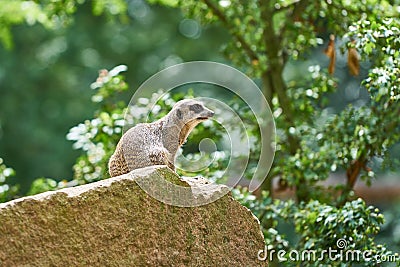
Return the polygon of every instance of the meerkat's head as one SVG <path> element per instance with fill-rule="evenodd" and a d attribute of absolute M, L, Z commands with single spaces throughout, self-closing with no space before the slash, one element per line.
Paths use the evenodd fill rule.
<path fill-rule="evenodd" d="M 193 99 L 186 99 L 180 101 L 175 104 L 173 108 L 167 116 L 170 116 L 175 125 L 180 129 L 179 138 L 179 145 L 182 145 L 185 141 L 187 137 L 194 127 L 198 124 L 208 119 L 214 115 L 213 111 L 205 107 L 203 103 L 197 100 Z"/>
<path fill-rule="evenodd" d="M 179 101 L 175 104 L 171 112 L 177 119 L 185 124 L 194 124 L 196 125 L 201 122 L 208 119 L 214 115 L 214 112 L 209 109 L 205 107 L 203 103 L 197 100 L 193 99 L 187 99 Z"/>

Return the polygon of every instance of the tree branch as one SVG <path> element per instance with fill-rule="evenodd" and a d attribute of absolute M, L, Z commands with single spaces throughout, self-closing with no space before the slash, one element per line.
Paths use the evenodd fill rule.
<path fill-rule="evenodd" d="M 294 6 L 292 11 L 289 17 L 290 18 L 293 20 L 299 19 L 300 16 L 308 5 L 309 0 L 299 0 L 292 6 Z"/>
<path fill-rule="evenodd" d="M 366 160 L 362 159 L 358 159 L 351 163 L 349 167 L 346 172 L 347 180 L 347 186 L 349 190 L 352 190 L 361 171 L 361 170 L 366 168 Z"/>
<path fill-rule="evenodd" d="M 234 30 L 235 28 L 229 21 L 227 17 L 225 15 L 218 7 L 218 6 L 211 1 L 209 0 L 203 0 L 203 1 L 214 14 L 216 16 L 222 21 L 231 33 L 236 40 L 240 43 L 247 55 L 250 59 L 251 61 L 256 60 L 258 61 L 258 56 L 256 52 L 252 50 L 250 46 L 240 34 Z"/>
<path fill-rule="evenodd" d="M 283 25 L 280 29 L 279 38 L 281 40 L 283 40 L 283 36 L 286 31 L 288 24 L 293 24 L 293 22 L 298 21 L 301 14 L 307 6 L 308 4 L 308 0 L 298 0 L 284 7 L 285 8 L 278 9 L 275 11 L 288 10 L 286 17 L 287 19 Z"/>
<path fill-rule="evenodd" d="M 364 170 L 368 170 L 367 165 L 366 167 L 367 159 L 363 156 L 359 156 L 361 157 L 357 159 L 352 162 L 348 168 L 347 167 L 346 174 L 347 182 L 338 199 L 337 206 L 342 206 L 345 204 L 349 197 L 350 192 L 352 191 L 358 178 L 361 171 Z"/>
<path fill-rule="evenodd" d="M 261 11 L 261 20 L 265 23 L 263 37 L 265 51 L 269 65 L 266 72 L 263 75 L 263 82 L 266 81 L 270 83 L 265 85 L 269 90 L 266 92 L 269 94 L 276 93 L 285 116 L 286 120 L 290 126 L 294 126 L 294 114 L 292 105 L 290 102 L 286 92 L 286 86 L 282 76 L 284 66 L 285 62 L 282 47 L 282 43 L 279 35 L 274 30 L 274 25 L 273 16 L 275 11 L 273 7 L 268 6 L 268 4 L 260 1 L 259 3 Z M 291 152 L 293 155 L 297 150 L 299 146 L 298 140 L 295 140 L 288 132 L 288 136 Z M 265 29 L 269 29 L 268 33 Z"/>

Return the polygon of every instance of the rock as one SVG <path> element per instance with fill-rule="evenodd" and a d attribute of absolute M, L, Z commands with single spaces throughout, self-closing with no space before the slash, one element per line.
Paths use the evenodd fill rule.
<path fill-rule="evenodd" d="M 213 194 L 196 189 L 196 180 L 205 185 L 204 180 L 198 178 L 181 180 L 176 174 L 164 166 L 154 166 L 133 171 L 129 174 L 85 185 L 35 195 L 0 204 L 0 266 L 266 266 L 267 262 L 262 262 L 257 259 L 258 251 L 264 249 L 264 242 L 258 221 L 249 210 L 241 205 L 228 194 L 206 205 L 191 207 L 181 207 L 165 204 L 148 195 L 138 185 L 138 181 L 160 174 L 168 181 L 189 188 L 195 188 L 193 195 L 197 198 L 211 199 Z M 227 189 L 223 185 L 212 189 L 217 193 Z"/>

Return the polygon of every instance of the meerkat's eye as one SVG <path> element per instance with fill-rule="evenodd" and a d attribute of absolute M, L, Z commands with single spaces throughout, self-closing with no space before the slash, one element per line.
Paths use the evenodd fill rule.
<path fill-rule="evenodd" d="M 190 110 L 195 112 L 198 113 L 202 111 L 203 109 L 202 105 L 198 104 L 194 104 L 189 107 Z"/>

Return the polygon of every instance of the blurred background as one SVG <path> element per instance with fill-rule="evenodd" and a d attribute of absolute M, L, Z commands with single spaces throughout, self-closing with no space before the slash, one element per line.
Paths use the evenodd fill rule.
<path fill-rule="evenodd" d="M 157 5 L 151 5 L 141 0 L 131 0 L 128 6 L 128 17 L 122 20 L 104 15 L 93 16 L 91 3 L 87 2 L 79 8 L 69 26 L 55 31 L 46 29 L 41 25 L 19 25 L 12 28 L 13 46 L 10 50 L 0 45 L 0 155 L 4 160 L 5 164 L 16 171 L 16 177 L 11 183 L 20 184 L 21 194 L 26 194 L 33 180 L 40 177 L 50 177 L 56 180 L 70 180 L 73 174 L 72 167 L 81 152 L 72 149 L 72 142 L 65 139 L 70 128 L 93 116 L 94 105 L 90 100 L 93 93 L 89 86 L 97 78 L 99 69 L 110 69 L 123 63 L 129 67 L 125 77 L 130 87 L 122 96 L 128 100 L 141 83 L 161 69 L 182 62 L 197 60 L 208 60 L 229 64 L 220 51 L 221 46 L 231 38 L 224 29 L 217 26 L 202 26 L 195 20 L 184 18 L 180 10 Z M 400 251 L 400 207 L 398 200 L 400 195 L 399 172 L 395 170 L 378 173 L 379 181 L 373 187 L 368 187 L 359 180 L 355 191 L 368 202 L 374 204 L 382 209 L 387 220 L 379 237 L 395 251 Z M 356 106 L 363 106 L 368 100 L 368 93 L 358 84 L 367 76 L 369 62 L 361 62 L 361 73 L 356 79 L 348 74 L 345 55 L 338 53 L 335 76 L 339 77 L 341 82 L 338 86 L 338 91 L 329 96 L 331 113 L 337 112 L 350 103 Z M 285 71 L 287 79 L 294 79 L 304 73 L 299 71 L 316 64 L 327 67 L 330 61 L 323 53 L 327 45 L 321 45 L 311 52 L 307 60 L 289 64 Z M 392 151 L 393 157 L 400 158 L 400 143 Z M 290 192 L 286 192 L 278 197 L 287 198 Z M 323 37 L 325 41 L 330 37 L 328 32 Z"/>

